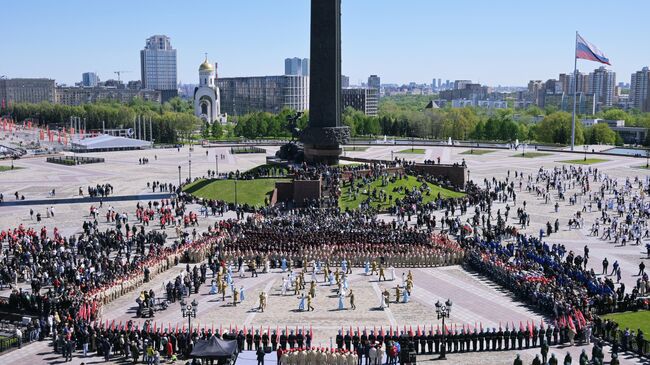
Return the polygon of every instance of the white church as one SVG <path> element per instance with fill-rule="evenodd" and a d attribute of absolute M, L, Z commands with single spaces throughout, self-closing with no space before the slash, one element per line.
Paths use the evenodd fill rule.
<path fill-rule="evenodd" d="M 220 96 L 219 89 L 216 82 L 216 67 L 209 63 L 206 55 L 205 61 L 199 67 L 199 86 L 194 89 L 194 105 L 195 115 L 205 121 L 211 124 L 215 122 L 226 124 L 227 116 L 220 113 Z"/>

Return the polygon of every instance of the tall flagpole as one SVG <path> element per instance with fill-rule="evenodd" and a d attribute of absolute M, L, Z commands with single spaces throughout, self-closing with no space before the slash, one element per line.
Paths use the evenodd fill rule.
<path fill-rule="evenodd" d="M 576 109 L 577 87 L 577 54 L 576 56 L 577 44 L 578 33 L 576 30 L 576 35 L 574 49 L 574 74 L 573 97 L 573 103 L 572 122 L 571 145 L 571 151 L 574 151 L 575 141 L 575 127 Z"/>

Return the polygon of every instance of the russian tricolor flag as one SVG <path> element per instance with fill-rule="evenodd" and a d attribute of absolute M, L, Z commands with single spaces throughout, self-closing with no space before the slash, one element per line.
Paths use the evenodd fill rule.
<path fill-rule="evenodd" d="M 577 35 L 576 44 L 575 57 L 579 59 L 583 59 L 598 62 L 609 65 L 611 65 L 609 59 L 605 56 L 603 52 L 599 50 L 596 46 L 587 41 L 578 34 Z"/>

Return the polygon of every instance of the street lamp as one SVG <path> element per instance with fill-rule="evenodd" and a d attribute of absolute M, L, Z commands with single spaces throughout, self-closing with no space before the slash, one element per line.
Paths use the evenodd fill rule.
<path fill-rule="evenodd" d="M 234 182 L 234 186 L 235 200 L 235 210 L 237 207 L 237 177 L 235 174 Z"/>
<path fill-rule="evenodd" d="M 394 159 L 393 154 L 394 156 L 394 152 L 392 149 L 391 151 L 391 161 L 395 160 Z"/>
<path fill-rule="evenodd" d="M 178 173 L 179 185 L 179 189 L 181 185 L 181 167 L 179 164 L 178 169 Z"/>
<path fill-rule="evenodd" d="M 521 144 L 522 148 L 522 157 L 525 157 L 525 152 L 526 144 L 524 143 Z"/>
<path fill-rule="evenodd" d="M 192 181 L 191 168 L 191 151 L 189 154 L 189 179 L 190 183 Z"/>
<path fill-rule="evenodd" d="M 649 163 L 650 155 L 650 149 L 646 149 L 646 168 L 649 168 L 650 167 Z"/>
<path fill-rule="evenodd" d="M 187 304 L 184 299 L 180 301 L 180 304 L 181 310 L 183 318 L 188 318 L 188 325 L 190 333 L 191 335 L 191 328 L 192 330 L 191 323 L 191 318 L 196 318 L 196 316 L 198 308 L 198 303 L 195 298 L 191 303 L 192 304 Z"/>
<path fill-rule="evenodd" d="M 445 336 L 446 332 L 445 323 L 445 318 L 449 318 L 452 305 L 452 301 L 449 299 L 443 304 L 438 301 L 435 304 L 437 316 L 438 319 L 442 319 L 442 329 L 441 346 L 439 360 L 446 360 L 446 341 Z"/>
<path fill-rule="evenodd" d="M 589 146 L 587 145 L 583 145 L 584 155 L 584 161 L 588 160 L 587 159 L 587 152 L 589 148 Z"/>
<path fill-rule="evenodd" d="M 218 163 L 219 157 L 217 153 L 215 151 L 215 159 L 216 171 L 216 175 L 218 179 L 219 172 L 219 168 Z"/>

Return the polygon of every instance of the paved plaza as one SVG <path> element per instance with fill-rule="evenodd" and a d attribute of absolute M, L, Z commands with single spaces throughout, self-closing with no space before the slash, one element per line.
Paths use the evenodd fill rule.
<path fill-rule="evenodd" d="M 488 328 L 514 323 L 518 328 L 520 322 L 550 320 L 513 299 L 513 295 L 481 276 L 456 266 L 430 268 L 410 268 L 415 280 L 410 303 L 392 303 L 387 310 L 378 310 L 381 290 L 388 288 L 394 301 L 394 288 L 408 268 L 396 268 L 396 281 L 378 282 L 376 276 L 366 276 L 361 268 L 355 268 L 350 278 L 350 287 L 355 293 L 357 309 L 352 311 L 347 300 L 345 310 L 337 310 L 338 298 L 332 287 L 323 283 L 323 276 L 319 275 L 313 313 L 297 311 L 299 299 L 292 293 L 282 296 L 280 290 L 284 274 L 278 268 L 256 277 L 235 278 L 235 285 L 244 287 L 246 300 L 234 307 L 229 296 L 222 302 L 221 295 L 209 295 L 211 274 L 198 293 L 191 296 L 199 301 L 198 317 L 192 321 L 202 327 L 273 329 L 313 327 L 315 345 L 328 345 L 338 329 L 417 328 L 437 328 L 434 303 L 449 298 L 454 302 L 450 322 L 456 327 L 481 325 Z M 265 154 L 230 155 L 228 147 L 206 148 L 195 146 L 192 154 L 187 147 L 83 155 L 106 158 L 104 163 L 74 166 L 64 166 L 47 163 L 44 157 L 26 158 L 14 161 L 15 170 L 0 172 L 0 190 L 6 201 L 13 201 L 15 192 L 25 196 L 25 200 L 53 199 L 48 193 L 54 188 L 57 198 L 77 198 L 79 188 L 109 183 L 114 187 L 114 195 L 139 195 L 152 193 L 146 183 L 155 181 L 177 185 L 180 165 L 182 181 L 189 177 L 189 162 L 191 158 L 192 178 L 204 176 L 218 164 L 219 172 L 244 171 L 265 162 Z M 567 222 L 583 205 L 582 198 L 573 206 L 562 200 L 558 213 L 554 209 L 555 200 L 545 204 L 543 199 L 527 192 L 516 187 L 517 203 L 507 202 L 515 210 L 526 201 L 532 224 L 523 231 L 536 237 L 545 224 L 559 218 L 561 229 L 546 240 L 550 243 L 560 243 L 580 255 L 587 244 L 590 249 L 589 267 L 600 273 L 602 259 L 621 263 L 622 281 L 629 289 L 636 284 L 639 263 L 646 258 L 645 246 L 622 246 L 589 235 L 589 229 L 599 213 L 597 209 L 583 214 L 584 226 L 580 229 L 569 229 Z M 396 153 L 407 146 L 370 146 L 366 151 L 347 151 L 346 156 L 390 160 L 391 155 L 416 161 L 440 159 L 442 163 L 467 162 L 471 179 L 480 184 L 485 179 L 513 177 L 515 170 L 528 176 L 541 169 L 567 165 L 561 161 L 582 158 L 582 154 L 552 152 L 548 155 L 534 158 L 513 157 L 521 151 L 499 150 L 482 155 L 461 154 L 470 148 L 414 146 L 425 150 L 424 154 Z M 81 233 L 81 222 L 89 219 L 90 203 L 26 206 L 0 206 L 0 225 L 3 229 L 20 225 L 37 229 L 44 225 L 50 228 L 57 227 L 66 236 Z M 606 161 L 590 166 L 622 182 L 627 178 L 645 177 L 649 171 L 637 167 L 645 164 L 645 160 L 625 157 L 602 156 Z M 37 342 L 0 356 L 0 363 L 61 363 L 62 357 L 53 354 L 47 342 Z M 136 321 L 136 293 L 132 292 L 108 304 L 103 310 L 103 318 L 117 322 Z M 449 364 L 511 364 L 517 351 L 449 355 Z M 112 207 L 118 212 L 126 212 L 132 225 L 136 222 L 134 211 L 138 200 L 104 203 L 98 218 L 101 230 L 114 225 L 103 220 L 103 210 Z M 163 285 L 186 269 L 183 263 L 155 277 L 152 281 L 142 286 L 141 290 L 152 290 L 159 296 L 163 296 Z M 177 303 L 158 313 L 153 321 L 165 327 L 184 324 Z M 575 364 L 582 347 L 551 349 L 561 360 L 567 351 L 572 352 Z M 265 312 L 257 311 L 258 296 L 261 291 L 268 293 L 268 306 Z M 232 213 L 222 218 L 201 218 L 198 230 L 202 231 L 217 219 L 232 218 Z M 29 209 L 42 213 L 43 221 L 38 223 L 30 218 Z M 526 364 L 538 349 L 521 351 Z M 169 241 L 177 238 L 174 228 L 166 228 Z M 241 363 L 252 363 L 254 356 L 244 353 Z M 264 147 L 267 155 L 273 155 L 278 147 Z M 46 210 L 54 206 L 55 217 L 46 217 Z M 493 209 L 505 210 L 505 203 L 495 203 Z M 149 158 L 149 164 L 139 165 L 138 158 Z M 638 360 L 623 358 L 621 363 L 632 364 Z M 96 356 L 85 363 L 96 363 L 101 361 Z M 268 363 L 273 363 L 276 357 L 268 355 Z M 0 165 L 8 166 L 10 161 L 0 161 Z M 599 187 L 599 183 L 593 183 L 592 191 Z M 427 361 L 427 356 L 421 356 L 418 361 Z M 191 210 L 198 212 L 198 206 L 190 206 Z M 80 363 L 81 359 L 75 358 L 72 364 Z"/>

